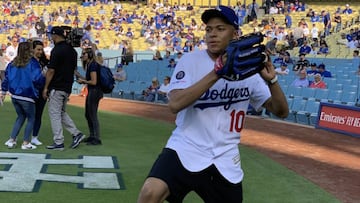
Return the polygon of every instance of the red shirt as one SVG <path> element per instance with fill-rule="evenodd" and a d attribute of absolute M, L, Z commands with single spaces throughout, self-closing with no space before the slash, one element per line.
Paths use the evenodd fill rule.
<path fill-rule="evenodd" d="M 316 82 L 312 82 L 309 87 L 312 88 L 317 88 L 326 89 L 326 83 L 323 81 L 321 81 L 317 83 Z"/>

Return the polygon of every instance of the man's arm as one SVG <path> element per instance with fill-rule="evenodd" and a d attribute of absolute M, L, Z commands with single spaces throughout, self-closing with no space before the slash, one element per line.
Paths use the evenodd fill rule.
<path fill-rule="evenodd" d="M 270 81 L 274 79 L 276 77 L 276 73 L 274 68 L 271 62 L 265 62 L 265 67 L 260 73 L 262 77 L 265 81 L 269 82 L 269 88 L 271 93 L 271 97 L 263 104 L 263 108 L 264 107 L 272 113 L 281 118 L 285 118 L 288 116 L 289 110 L 289 109 L 286 98 L 278 82 L 277 81 L 270 85 Z"/>
<path fill-rule="evenodd" d="M 48 98 L 48 88 L 51 81 L 54 75 L 55 71 L 54 69 L 50 68 L 49 68 L 46 74 L 46 79 L 44 88 L 42 94 L 43 98 L 46 99 Z"/>
<path fill-rule="evenodd" d="M 196 83 L 193 85 L 185 89 L 181 89 L 173 90 L 169 93 L 169 104 L 168 104 L 170 109 L 173 113 L 177 113 L 192 104 L 205 92 L 211 87 L 215 84 L 219 77 L 215 72 L 216 71 L 211 71 L 204 77 Z"/>

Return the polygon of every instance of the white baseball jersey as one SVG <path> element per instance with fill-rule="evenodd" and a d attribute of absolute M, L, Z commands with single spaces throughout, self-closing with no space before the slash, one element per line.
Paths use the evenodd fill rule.
<path fill-rule="evenodd" d="M 264 103 L 271 95 L 268 87 L 259 74 L 254 75 L 241 81 L 228 81 L 224 79 L 220 79 L 194 103 L 177 114 L 176 121 L 176 127 L 168 141 L 166 147 L 173 149 L 177 152 L 182 163 L 187 170 L 194 172 L 200 171 L 213 164 L 217 167 L 221 174 L 228 180 L 233 183 L 237 183 L 241 181 L 243 177 L 243 172 L 241 168 L 240 157 L 238 146 L 240 139 L 240 133 L 243 128 L 246 113 L 250 102 L 254 108 L 259 110 Z M 170 84 L 169 91 L 176 89 L 184 89 L 193 85 L 211 71 L 213 71 L 214 63 L 205 50 L 191 52 L 182 56 L 175 69 Z"/>

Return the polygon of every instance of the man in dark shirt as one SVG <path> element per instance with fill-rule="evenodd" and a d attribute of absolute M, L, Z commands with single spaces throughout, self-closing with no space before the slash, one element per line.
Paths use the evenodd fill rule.
<path fill-rule="evenodd" d="M 55 26 L 50 30 L 51 37 L 55 45 L 51 52 L 49 65 L 48 66 L 48 70 L 46 74 L 46 81 L 42 96 L 46 99 L 49 99 L 48 109 L 54 140 L 54 144 L 47 146 L 47 149 L 58 150 L 63 150 L 64 146 L 63 125 L 73 136 L 73 141 L 70 148 L 76 148 L 85 137 L 77 128 L 72 120 L 65 110 L 69 95 L 71 94 L 73 81 L 74 81 L 74 72 L 77 66 L 77 53 L 75 49 L 65 41 L 65 32 L 61 27 Z"/>

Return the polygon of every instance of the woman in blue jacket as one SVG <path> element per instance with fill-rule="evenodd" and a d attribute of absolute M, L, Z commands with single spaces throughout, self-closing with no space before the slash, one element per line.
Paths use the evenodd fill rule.
<path fill-rule="evenodd" d="M 1 99 L 4 100 L 7 91 L 11 94 L 11 99 L 17 113 L 17 117 L 12 130 L 10 138 L 5 144 L 9 148 L 14 148 L 16 145 L 16 139 L 26 119 L 28 120 L 25 128 L 22 146 L 21 149 L 26 150 L 36 149 L 36 146 L 32 145 L 30 141 L 35 119 L 35 101 L 39 96 L 39 88 L 43 87 L 45 82 L 45 78 L 42 74 L 40 64 L 36 59 L 32 57 L 32 44 L 29 42 L 23 42 L 19 44 L 17 54 L 13 61 L 9 63 L 5 71 L 5 78 L 2 84 L 2 90 Z"/>

